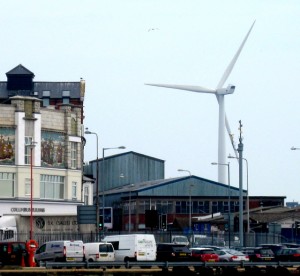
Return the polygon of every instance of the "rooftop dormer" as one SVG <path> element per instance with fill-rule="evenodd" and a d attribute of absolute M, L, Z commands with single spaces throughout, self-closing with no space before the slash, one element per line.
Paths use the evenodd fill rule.
<path fill-rule="evenodd" d="M 33 88 L 33 82 L 34 74 L 22 65 L 21 64 L 19 65 L 8 72 L 6 73 L 7 77 L 7 90 L 32 90 Z"/>

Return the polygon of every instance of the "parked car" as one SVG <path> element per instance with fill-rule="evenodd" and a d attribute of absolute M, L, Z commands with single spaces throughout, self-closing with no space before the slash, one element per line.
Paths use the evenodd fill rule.
<path fill-rule="evenodd" d="M 287 248 L 287 246 L 282 244 L 261 244 L 260 247 L 267 248 L 271 249 L 275 255 L 276 256 L 278 252 L 282 249 Z"/>
<path fill-rule="evenodd" d="M 83 241 L 79 240 L 75 241 L 66 240 L 64 241 L 49 241 L 40 246 L 35 253 L 35 261 L 39 267 L 41 262 L 49 261 L 60 262 L 72 262 L 77 261 L 82 262 L 84 259 L 84 246 Z"/>
<path fill-rule="evenodd" d="M 249 261 L 257 262 L 264 261 L 262 262 L 269 261 L 275 261 L 275 255 L 272 250 L 268 248 L 258 247 L 254 247 L 252 248 L 246 248 L 242 249 L 242 252 L 247 255 L 248 255 L 249 259 Z"/>
<path fill-rule="evenodd" d="M 248 255 L 244 254 L 243 252 L 231 249 L 220 249 L 215 251 L 219 256 L 219 261 L 222 262 L 240 261 L 249 261 L 249 259 Z"/>
<path fill-rule="evenodd" d="M 189 248 L 185 245 L 181 244 L 167 243 L 161 243 L 157 244 L 157 256 L 156 260 L 159 261 L 172 261 L 176 262 L 185 261 L 191 261 L 191 252 Z"/>
<path fill-rule="evenodd" d="M 294 243 L 282 243 L 282 245 L 284 245 L 288 248 L 300 248 L 300 244 Z"/>
<path fill-rule="evenodd" d="M 84 246 L 85 254 L 85 258 L 88 262 L 115 261 L 115 254 L 114 249 L 111 243 L 95 242 L 91 242 L 93 243 L 85 243 Z"/>
<path fill-rule="evenodd" d="M 0 261 L 1 265 L 21 265 L 22 257 L 23 255 L 24 257 L 24 261 L 28 262 L 27 261 L 28 257 L 28 253 L 26 249 L 26 245 L 25 242 L 21 242 L 15 241 L 14 242 L 10 241 L 8 242 L 0 242 Z"/>
<path fill-rule="evenodd" d="M 277 261 L 290 262 L 300 262 L 300 248 L 284 248 L 286 249 L 282 249 L 277 253 L 276 258 Z"/>
<path fill-rule="evenodd" d="M 192 259 L 193 261 L 210 262 L 218 262 L 219 260 L 219 255 L 213 250 L 215 249 L 207 248 L 202 248 L 196 247 L 198 248 L 190 248 L 191 252 Z"/>

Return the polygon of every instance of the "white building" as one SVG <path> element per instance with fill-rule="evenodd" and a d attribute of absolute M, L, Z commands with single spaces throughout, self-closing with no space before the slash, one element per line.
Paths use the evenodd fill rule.
<path fill-rule="evenodd" d="M 20 64 L 7 73 L 7 81 L 0 83 L 0 216 L 7 215 L 13 215 L 30 216 L 30 207 L 32 202 L 34 218 L 54 216 L 77 216 L 77 205 L 92 204 L 92 182 L 86 181 L 82 185 L 83 135 L 83 105 L 85 90 L 85 83 L 82 79 L 78 82 L 33 82 L 34 74 Z M 31 197 L 31 188 L 34 189 Z"/>

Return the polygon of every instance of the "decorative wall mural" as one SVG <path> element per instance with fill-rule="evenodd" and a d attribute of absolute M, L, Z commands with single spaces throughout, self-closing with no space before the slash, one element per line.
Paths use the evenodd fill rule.
<path fill-rule="evenodd" d="M 65 167 L 64 154 L 65 138 L 63 134 L 62 133 L 58 133 L 46 131 L 42 131 L 41 136 L 41 156 L 42 166 L 53 167 Z"/>
<path fill-rule="evenodd" d="M 14 164 L 15 162 L 15 129 L 13 128 L 1 127 L 0 130 L 0 164 Z"/>

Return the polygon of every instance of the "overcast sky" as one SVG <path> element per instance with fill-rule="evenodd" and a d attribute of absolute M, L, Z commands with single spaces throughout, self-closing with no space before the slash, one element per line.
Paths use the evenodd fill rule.
<path fill-rule="evenodd" d="M 6 1 L 2 0 L 0 12 L 1 37 L 0 50 L 0 80 L 6 81 L 5 73 L 21 63 L 35 74 L 35 81 L 79 81 L 81 77 L 86 80 L 85 115 L 84 125 L 99 135 L 99 157 L 104 147 L 126 146 L 126 150 L 106 150 L 106 155 L 132 151 L 165 160 L 165 178 L 184 176 L 184 172 L 177 172 L 178 168 L 189 170 L 193 175 L 217 181 L 217 166 L 212 166 L 210 162 L 217 162 L 218 120 L 218 104 L 215 96 L 184 91 L 145 86 L 149 82 L 196 85 L 215 88 L 254 20 L 255 24 L 246 44 L 227 82 L 236 86 L 234 94 L 225 97 L 225 110 L 237 145 L 239 120 L 243 123 L 244 157 L 249 161 L 249 196 L 286 196 L 288 201 L 300 201 L 300 151 L 290 151 L 291 146 L 300 147 L 300 96 L 299 80 L 300 72 L 300 0 L 212 0 L 208 1 L 194 0 L 48 0 Z M 87 136 L 85 161 L 96 159 L 96 136 Z M 230 159 L 231 185 L 238 187 L 238 163 L 233 159 Z M 227 154 L 234 154 L 227 135 Z"/>

